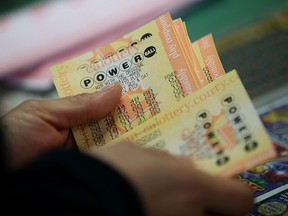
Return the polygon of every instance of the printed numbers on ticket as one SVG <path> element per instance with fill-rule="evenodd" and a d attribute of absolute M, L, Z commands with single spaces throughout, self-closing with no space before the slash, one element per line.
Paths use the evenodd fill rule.
<path fill-rule="evenodd" d="M 202 88 L 165 111 L 155 116 L 140 126 L 118 138 L 111 144 L 121 140 L 127 139 L 143 147 L 160 149 L 178 155 L 185 155 L 190 156 L 193 163 L 200 169 L 212 174 L 227 176 L 231 176 L 247 169 L 267 159 L 275 156 L 271 141 L 266 132 L 254 108 L 236 71 L 235 70 L 224 75 L 208 85 Z"/>
<path fill-rule="evenodd" d="M 62 97 L 87 92 L 93 92 L 101 89 L 105 86 L 118 81 L 122 86 L 122 98 L 115 111 L 101 120 L 90 124 L 73 128 L 73 132 L 77 143 L 80 148 L 86 148 L 94 145 L 101 146 L 107 143 L 139 125 L 160 112 L 170 105 L 176 103 L 185 97 L 185 92 L 184 88 L 192 90 L 190 83 L 186 75 L 188 71 L 179 69 L 179 65 L 184 65 L 179 52 L 179 63 L 175 64 L 175 60 L 166 53 L 165 47 L 167 44 L 161 39 L 159 34 L 155 34 L 140 43 L 131 44 L 123 50 L 121 55 L 118 53 L 105 59 L 98 60 L 92 64 L 87 64 L 93 56 L 93 52 L 81 56 L 76 59 L 52 67 L 54 79 L 57 90 Z"/>

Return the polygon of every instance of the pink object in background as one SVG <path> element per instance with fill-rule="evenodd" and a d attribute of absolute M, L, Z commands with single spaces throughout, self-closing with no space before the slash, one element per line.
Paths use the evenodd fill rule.
<path fill-rule="evenodd" d="M 50 66 L 78 55 L 98 47 L 142 25 L 166 12 L 174 13 L 200 0 L 167 0 L 163 1 L 147 0 L 125 0 L 121 1 L 117 0 L 102 1 L 88 0 L 54 0 L 20 10 L 2 17 L 0 21 L 0 78 L 10 85 L 19 85 L 26 88 L 40 90 L 44 90 L 53 87 L 52 77 L 49 70 Z"/>

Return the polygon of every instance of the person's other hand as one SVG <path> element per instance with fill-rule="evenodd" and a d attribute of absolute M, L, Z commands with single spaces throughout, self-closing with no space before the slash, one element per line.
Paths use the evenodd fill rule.
<path fill-rule="evenodd" d="M 7 154 L 7 165 L 11 168 L 17 168 L 34 159 L 42 153 L 46 151 L 61 147 L 71 148 L 76 146 L 75 141 L 69 128 L 97 120 L 102 118 L 114 109 L 119 101 L 121 96 L 121 88 L 119 84 L 114 84 L 116 85 L 109 86 L 99 92 L 88 94 L 83 94 L 57 99 L 50 99 L 46 100 L 36 99 L 25 101 L 2 117 L 1 122 L 2 132 L 5 139 Z"/>
<path fill-rule="evenodd" d="M 215 177 L 204 173 L 194 168 L 190 160 L 177 157 L 164 152 L 141 148 L 133 144 L 123 142 L 94 149 L 88 153 L 109 164 L 129 179 L 139 193 L 141 197 L 148 216 L 193 216 L 216 215 L 243 215 L 251 210 L 253 205 L 253 195 L 248 186 L 238 181 L 222 177 Z"/>

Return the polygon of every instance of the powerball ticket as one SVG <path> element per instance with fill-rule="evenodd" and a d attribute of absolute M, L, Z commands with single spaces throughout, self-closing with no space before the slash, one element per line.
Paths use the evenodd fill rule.
<path fill-rule="evenodd" d="M 52 66 L 51 69 L 55 86 L 60 97 L 70 96 L 86 92 L 88 93 L 100 90 L 105 86 L 118 81 L 122 86 L 122 95 L 121 102 L 113 112 L 100 121 L 92 123 L 88 125 L 83 125 L 72 129 L 77 143 L 80 149 L 89 147 L 94 145 L 101 146 L 107 143 L 139 125 L 160 112 L 170 105 L 179 101 L 196 90 L 193 86 L 193 79 L 177 39 L 173 34 L 172 25 L 168 24 L 169 16 L 166 21 L 166 15 L 159 18 L 157 22 L 155 21 L 150 24 L 151 30 L 146 26 L 140 35 L 138 31 L 127 35 L 102 47 L 62 63 Z M 162 30 L 152 30 L 157 27 L 162 26 Z"/>
<path fill-rule="evenodd" d="M 110 143 L 115 144 L 120 141 L 129 140 L 138 145 L 145 148 L 152 148 L 162 150 L 177 155 L 186 155 L 190 157 L 194 165 L 201 170 L 214 175 L 228 176 L 232 176 L 275 156 L 276 155 L 269 136 L 268 136 L 258 115 L 236 71 L 236 70 L 227 73 L 211 83 L 200 89 L 165 111 L 160 113 L 133 130 L 132 130 Z"/>

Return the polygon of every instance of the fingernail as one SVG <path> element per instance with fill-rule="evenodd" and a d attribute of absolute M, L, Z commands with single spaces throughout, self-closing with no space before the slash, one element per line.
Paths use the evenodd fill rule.
<path fill-rule="evenodd" d="M 101 92 L 105 92 L 109 91 L 115 87 L 121 84 L 118 83 L 116 82 L 114 83 L 113 83 L 102 88 L 101 91 Z"/>

